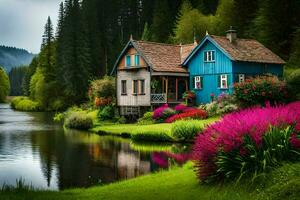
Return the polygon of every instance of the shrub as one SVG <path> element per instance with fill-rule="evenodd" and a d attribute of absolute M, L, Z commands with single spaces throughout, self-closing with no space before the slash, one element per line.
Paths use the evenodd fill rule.
<path fill-rule="evenodd" d="M 222 179 L 227 179 L 240 178 L 246 175 L 255 174 L 265 171 L 280 164 L 284 160 L 291 160 L 299 155 L 300 139 L 299 141 L 300 123 L 300 101 L 283 106 L 262 108 L 256 108 L 248 109 L 230 114 L 224 116 L 222 120 L 208 127 L 202 134 L 197 137 L 193 150 L 193 158 L 196 163 L 196 170 L 200 179 L 207 182 Z"/>
<path fill-rule="evenodd" d="M 287 84 L 289 88 L 289 91 L 291 91 L 294 97 L 294 98 L 299 99 L 300 99 L 300 69 L 299 69 L 295 71 L 287 78 Z"/>
<path fill-rule="evenodd" d="M 155 122 L 155 120 L 153 118 L 153 112 L 146 112 L 143 116 L 143 117 L 138 120 L 138 125 L 147 125 L 154 124 Z"/>
<path fill-rule="evenodd" d="M 168 104 L 165 104 L 157 108 L 153 111 L 153 119 L 157 119 L 156 120 L 160 119 L 163 115 L 164 110 L 168 108 Z"/>
<path fill-rule="evenodd" d="M 69 128 L 77 129 L 86 130 L 90 129 L 93 125 L 93 121 L 91 117 L 84 111 L 77 111 L 72 113 L 68 116 L 67 117 L 65 121 L 65 126 Z"/>
<path fill-rule="evenodd" d="M 265 106 L 266 102 L 270 102 L 273 105 L 277 104 L 286 103 L 289 97 L 285 81 L 280 81 L 277 77 L 271 76 L 273 77 L 267 76 L 263 76 L 251 79 L 247 79 L 244 83 L 236 83 L 234 86 L 234 96 L 240 106 L 244 107 L 248 107 L 258 105 Z"/>
<path fill-rule="evenodd" d="M 116 91 L 115 86 L 115 82 L 114 78 L 107 76 L 106 76 L 102 79 L 100 79 L 92 81 L 90 85 L 89 94 L 90 99 L 94 101 L 95 97 L 111 98 L 115 97 Z"/>
<path fill-rule="evenodd" d="M 11 103 L 11 107 L 16 110 L 23 111 L 39 111 L 40 109 L 40 104 L 37 102 L 31 100 L 27 97 L 16 97 L 12 99 Z"/>
<path fill-rule="evenodd" d="M 171 132 L 171 136 L 177 140 L 180 141 L 184 141 L 193 140 L 196 135 L 200 132 L 201 132 L 203 127 L 203 123 L 201 121 L 197 120 L 179 120 L 181 121 L 177 121 L 172 124 Z"/>
<path fill-rule="evenodd" d="M 165 120 L 166 123 L 171 123 L 178 120 L 187 119 L 206 119 L 208 116 L 207 112 L 205 110 L 199 109 L 193 109 L 188 111 L 184 113 L 182 113 L 176 114 L 170 117 Z"/>
<path fill-rule="evenodd" d="M 0 67 L 0 102 L 4 102 L 9 93 L 10 87 L 9 79 L 6 73 L 2 67 Z"/>
<path fill-rule="evenodd" d="M 132 133 L 131 139 L 135 141 L 149 141 L 162 142 L 166 142 L 173 141 L 169 134 L 162 130 L 163 131 L 156 131 L 142 130 L 138 130 L 140 131 L 136 131 L 133 135 Z"/>
<path fill-rule="evenodd" d="M 106 106 L 102 108 L 101 107 L 98 113 L 98 119 L 103 121 L 106 120 L 110 120 L 114 118 L 115 116 L 115 108 L 112 105 Z"/>

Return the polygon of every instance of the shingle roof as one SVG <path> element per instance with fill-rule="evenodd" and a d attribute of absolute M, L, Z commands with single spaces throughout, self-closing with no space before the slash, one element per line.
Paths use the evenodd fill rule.
<path fill-rule="evenodd" d="M 134 45 L 137 49 L 145 58 L 148 63 L 152 67 L 153 71 L 160 72 L 172 72 L 187 73 L 187 69 L 181 66 L 182 61 L 186 58 L 193 49 L 195 47 L 193 44 L 187 45 L 176 45 L 159 43 L 144 41 L 137 41 L 133 40 Z"/>
<path fill-rule="evenodd" d="M 260 63 L 281 64 L 285 64 L 285 61 L 282 59 L 277 55 L 260 43 L 256 40 L 252 39 L 237 39 L 232 43 L 225 37 L 224 37 L 212 35 L 211 36 L 215 42 L 229 54 L 233 60 L 239 61 L 254 62 Z"/>

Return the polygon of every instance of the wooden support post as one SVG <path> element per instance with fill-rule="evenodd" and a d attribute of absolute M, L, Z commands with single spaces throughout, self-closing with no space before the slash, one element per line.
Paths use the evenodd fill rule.
<path fill-rule="evenodd" d="M 178 78 L 176 76 L 176 90 L 175 88 L 176 92 L 176 101 L 178 101 Z"/>
<path fill-rule="evenodd" d="M 188 80 L 185 80 L 186 90 L 187 92 L 188 90 L 189 87 L 188 86 Z"/>
<path fill-rule="evenodd" d="M 168 83 L 168 78 L 167 76 L 166 83 L 166 93 L 167 103 L 168 101 L 168 87 L 169 81 Z"/>

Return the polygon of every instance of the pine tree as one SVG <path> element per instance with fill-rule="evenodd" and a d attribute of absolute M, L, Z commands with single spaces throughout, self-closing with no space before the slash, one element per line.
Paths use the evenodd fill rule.
<path fill-rule="evenodd" d="M 152 36 L 152 40 L 158 42 L 166 42 L 171 34 L 172 24 L 173 23 L 171 13 L 169 9 L 169 5 L 167 0 L 158 0 L 155 2 L 155 6 L 153 18 L 153 23 L 151 27 Z"/>
<path fill-rule="evenodd" d="M 142 35 L 141 39 L 147 41 L 149 41 L 151 38 L 151 33 L 149 29 L 148 23 L 146 22 L 144 26 L 143 34 Z"/>
<path fill-rule="evenodd" d="M 288 64 L 290 66 L 300 68 L 300 27 L 295 31 L 294 35 L 293 44 L 292 46 L 290 58 Z"/>

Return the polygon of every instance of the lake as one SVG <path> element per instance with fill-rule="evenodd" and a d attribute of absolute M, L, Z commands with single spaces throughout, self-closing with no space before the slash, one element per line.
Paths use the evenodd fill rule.
<path fill-rule="evenodd" d="M 19 112 L 12 110 L 8 104 L 0 104 L 0 187 L 4 184 L 11 185 L 15 185 L 17 180 L 23 179 L 27 185 L 31 185 L 36 188 L 52 190 L 60 190 L 77 187 L 86 187 L 110 183 L 121 180 L 133 178 L 148 173 L 154 172 L 160 169 L 160 165 L 155 163 L 152 155 L 158 153 L 156 149 L 160 149 L 159 145 L 155 146 L 154 151 L 151 145 L 144 145 L 134 144 L 128 139 L 109 136 L 101 136 L 85 132 L 63 129 L 62 125 L 52 122 L 53 114 L 49 113 L 33 113 Z M 188 147 L 181 145 L 170 145 L 161 145 L 162 150 L 169 149 L 177 152 Z"/>

